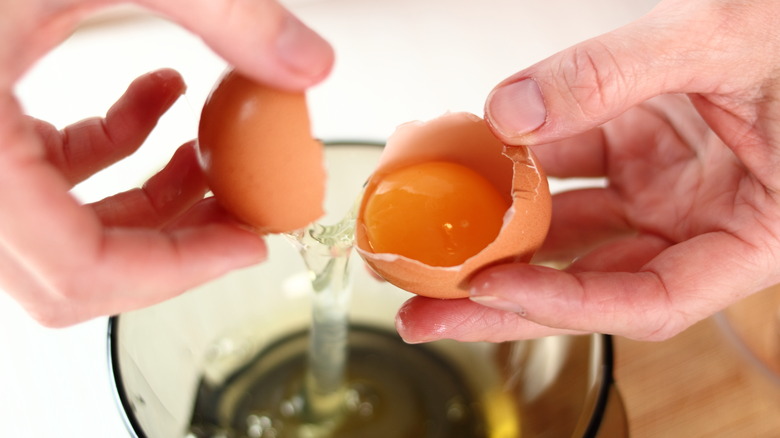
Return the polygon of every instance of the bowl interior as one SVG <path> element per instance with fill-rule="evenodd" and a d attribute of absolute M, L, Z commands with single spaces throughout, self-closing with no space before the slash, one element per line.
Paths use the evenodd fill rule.
<path fill-rule="evenodd" d="M 200 383 L 204 381 L 217 385 L 229 379 L 238 370 L 245 367 L 277 340 L 309 328 L 311 283 L 301 257 L 284 237 L 268 236 L 269 260 L 265 263 L 233 273 L 159 305 L 111 318 L 109 339 L 110 363 L 120 404 L 131 434 L 140 437 L 187 437 Z M 486 407 L 490 436 L 561 437 L 596 436 L 611 384 L 612 351 L 609 337 L 598 335 L 562 336 L 498 344 L 443 341 L 408 348 L 425 348 L 435 352 L 461 371 L 467 383 Z M 381 150 L 378 145 L 338 144 L 326 147 L 329 175 L 326 223 L 333 223 L 352 205 Z M 350 307 L 350 324 L 368 326 L 392 333 L 395 313 L 410 294 L 391 285 L 377 281 L 362 268 L 360 258 L 352 256 L 354 290 Z"/>

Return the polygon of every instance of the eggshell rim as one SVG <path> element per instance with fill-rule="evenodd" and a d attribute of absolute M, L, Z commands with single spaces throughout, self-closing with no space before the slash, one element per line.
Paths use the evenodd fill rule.
<path fill-rule="evenodd" d="M 471 113 L 459 112 L 449 112 L 437 118 L 427 121 L 415 121 L 402 124 L 388 139 L 385 149 L 389 151 L 398 140 L 399 132 L 405 140 L 416 135 L 409 130 L 422 129 L 436 129 L 432 125 L 447 121 L 462 125 L 457 129 L 483 130 L 483 134 L 500 150 L 500 155 L 506 160 L 511 176 L 509 184 L 512 203 L 505 215 L 501 229 L 496 238 L 482 250 L 459 265 L 453 266 L 433 266 L 401 255 L 389 253 L 375 253 L 366 248 L 359 221 L 356 230 L 356 247 L 359 254 L 378 274 L 399 287 L 421 295 L 443 298 L 460 298 L 468 296 L 465 285 L 473 274 L 490 265 L 515 261 L 529 261 L 535 251 L 543 242 L 549 227 L 551 215 L 551 201 L 546 176 L 529 148 L 522 146 L 507 146 L 494 136 L 483 119 Z M 395 271 L 417 269 L 421 272 L 432 273 L 456 278 L 446 286 L 426 284 L 407 278 L 389 278 L 387 266 L 396 266 Z M 383 156 L 366 185 L 370 187 L 372 179 L 402 167 L 427 160 L 423 159 L 401 160 L 403 164 L 388 164 L 383 150 Z M 528 232 L 532 241 L 523 246 L 513 245 L 507 240 L 511 237 L 522 236 L 530 225 L 514 221 L 537 217 L 535 233 Z M 517 190 L 530 185 L 535 189 L 531 201 L 535 214 L 519 213 L 518 209 L 529 190 Z M 531 168 L 532 172 L 523 172 L 522 167 Z M 361 203 L 360 212 L 364 208 L 365 196 Z M 407 269 L 397 267 L 400 265 L 408 265 Z M 476 125 L 472 128 L 468 127 L 470 122 Z M 510 226 L 520 230 L 511 230 Z"/>

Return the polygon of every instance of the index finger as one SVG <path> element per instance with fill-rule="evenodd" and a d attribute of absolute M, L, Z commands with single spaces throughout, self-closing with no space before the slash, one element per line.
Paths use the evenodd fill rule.
<path fill-rule="evenodd" d="M 776 282 L 760 274 L 764 257 L 756 246 L 724 230 L 704 234 L 664 249 L 651 260 L 634 272 L 574 271 L 570 272 L 539 266 L 520 264 L 506 265 L 490 268 L 477 275 L 472 281 L 472 297 L 481 303 L 506 310 L 522 308 L 525 318 L 542 325 L 564 329 L 615 334 L 641 340 L 663 340 L 675 335 L 697 322 L 715 313 L 748 294 L 766 287 Z M 634 253 L 648 249 L 636 249 Z"/>

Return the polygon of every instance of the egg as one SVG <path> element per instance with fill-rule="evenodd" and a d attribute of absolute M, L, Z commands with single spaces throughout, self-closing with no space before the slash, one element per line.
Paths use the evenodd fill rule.
<path fill-rule="evenodd" d="M 413 122 L 400 126 L 388 140 L 375 171 L 367 182 L 357 215 L 356 242 L 359 254 L 378 275 L 398 287 L 423 296 L 446 299 L 468 297 L 466 285 L 470 277 L 483 268 L 497 264 L 516 261 L 529 262 L 546 237 L 551 217 L 551 200 L 547 179 L 532 151 L 524 146 L 505 146 L 493 134 L 483 119 L 470 113 L 450 113 L 427 122 Z"/>
<path fill-rule="evenodd" d="M 494 136 L 484 120 L 470 113 L 449 113 L 428 122 L 414 122 L 403 125 L 388 139 L 375 171 L 367 181 L 357 215 L 355 236 L 358 252 L 372 269 L 390 283 L 414 293 L 435 298 L 459 298 L 469 296 L 465 286 L 474 273 L 491 265 L 515 261 L 529 262 L 543 242 L 550 224 L 551 200 L 546 177 L 530 149 L 520 146 L 505 146 Z M 202 110 L 198 134 L 199 157 L 211 189 L 219 203 L 235 216 L 263 233 L 295 232 L 322 217 L 326 178 L 322 143 L 312 138 L 305 94 L 278 90 L 256 83 L 233 70 L 228 70 L 215 85 Z"/>
<path fill-rule="evenodd" d="M 312 138 L 305 93 L 280 90 L 261 85 L 231 69 L 221 77 L 208 97 L 202 110 L 198 130 L 199 158 L 210 188 L 219 204 L 236 217 L 263 233 L 290 232 L 304 227 L 322 216 L 326 177 L 322 144 Z"/>

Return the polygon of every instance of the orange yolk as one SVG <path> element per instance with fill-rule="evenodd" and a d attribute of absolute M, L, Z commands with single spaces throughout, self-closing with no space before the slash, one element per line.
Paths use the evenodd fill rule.
<path fill-rule="evenodd" d="M 510 205 L 510 200 L 501 195 L 494 186 L 478 173 L 462 165 L 449 162 L 428 162 L 399 169 L 386 175 L 377 183 L 364 206 L 363 219 L 367 240 L 373 252 L 398 254 L 424 263 L 431 266 L 457 266 L 483 249 L 495 239 L 503 223 L 503 217 Z"/>

